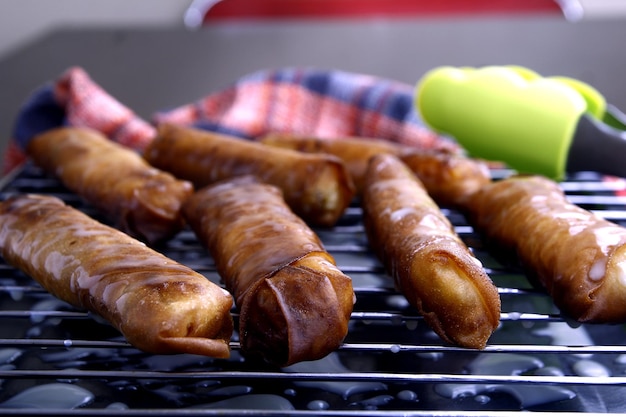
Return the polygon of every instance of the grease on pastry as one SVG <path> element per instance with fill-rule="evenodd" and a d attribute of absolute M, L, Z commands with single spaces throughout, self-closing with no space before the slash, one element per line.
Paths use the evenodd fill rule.
<path fill-rule="evenodd" d="M 206 131 L 169 124 L 164 124 L 159 127 L 157 136 L 144 152 L 145 158 L 153 165 L 170 172 L 178 177 L 191 181 L 198 188 L 220 181 L 243 175 L 253 175 L 262 181 L 276 186 L 282 190 L 285 200 L 295 213 L 312 224 L 323 226 L 333 226 L 350 203 L 354 195 L 354 186 L 341 159 L 327 155 L 315 155 L 265 146 L 259 143 Z"/>
<path fill-rule="evenodd" d="M 164 242 L 177 233 L 184 225 L 180 209 L 183 201 L 193 193 L 193 185 L 189 182 L 180 180 L 149 165 L 137 152 L 111 141 L 98 132 L 86 128 L 64 127 L 48 131 L 33 138 L 28 144 L 27 151 L 35 163 L 51 175 L 57 176 L 66 187 L 106 214 L 116 227 L 133 236 L 152 244 Z"/>
<path fill-rule="evenodd" d="M 239 330 L 242 350 L 246 355 L 260 357 L 271 363 L 284 366 L 301 361 L 318 359 L 338 348 L 347 334 L 348 324 L 355 299 L 351 279 L 337 268 L 333 258 L 325 249 L 317 236 L 286 204 L 279 189 L 273 185 L 259 183 L 253 177 L 240 177 L 203 188 L 188 200 L 183 211 L 190 225 L 215 260 L 217 270 L 235 299 L 240 312 Z"/>
<path fill-rule="evenodd" d="M 617 323 L 626 321 L 626 228 L 603 219 L 589 211 L 570 203 L 558 183 L 540 176 L 514 176 L 484 187 L 471 198 L 469 215 L 473 224 L 489 242 L 516 255 L 532 279 L 538 279 L 564 314 L 580 322 Z"/>
<path fill-rule="evenodd" d="M 489 338 L 499 324 L 500 314 L 500 299 L 497 289 L 480 264 L 455 232 L 451 224 L 436 204 L 427 194 L 421 183 L 402 161 L 393 155 L 381 154 L 371 158 L 367 172 L 363 199 L 364 221 L 369 242 L 393 279 L 397 288 L 423 316 L 425 320 L 440 337 L 447 342 L 470 348 L 484 348 Z"/>
<path fill-rule="evenodd" d="M 131 345 L 147 352 L 160 354 L 189 353 L 224 358 L 229 357 L 229 341 L 234 327 L 230 311 L 233 301 L 229 293 L 203 276 L 151 249 L 141 242 L 117 230 L 97 222 L 81 212 L 64 204 L 59 198 L 34 195 L 13 196 L 0 204 L 0 252 L 6 261 L 29 275 L 55 296 L 79 308 L 94 312 L 108 321 L 123 334 Z"/>

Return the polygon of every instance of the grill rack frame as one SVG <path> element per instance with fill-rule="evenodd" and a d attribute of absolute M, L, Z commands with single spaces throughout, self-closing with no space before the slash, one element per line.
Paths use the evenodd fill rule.
<path fill-rule="evenodd" d="M 548 387 L 591 388 L 595 395 L 604 396 L 603 390 L 608 389 L 612 395 L 626 393 L 626 365 L 615 365 L 611 376 L 534 375 L 526 372 L 508 375 L 489 374 L 481 375 L 471 374 L 462 366 L 455 372 L 354 371 L 338 373 L 276 370 L 253 364 L 252 370 L 238 365 L 231 369 L 208 370 L 66 369 L 21 369 L 10 361 L 0 367 L 0 414 L 81 415 L 118 415 L 120 410 L 99 405 L 97 400 L 78 408 L 36 410 L 30 409 L 2 408 L 2 403 L 17 394 L 3 392 L 11 382 L 28 381 L 31 386 L 65 380 L 77 385 L 91 381 L 111 381 L 124 380 L 174 382 L 206 381 L 244 383 L 248 381 L 278 381 L 282 386 L 304 381 L 356 382 L 381 382 L 397 385 L 411 384 L 430 387 L 442 384 L 470 384 L 478 386 L 494 386 L 475 395 L 498 395 L 498 387 L 527 385 Z M 398 408 L 387 408 L 385 404 L 368 403 L 367 396 L 346 398 L 336 409 L 332 403 L 326 408 L 308 408 L 301 404 L 295 409 L 231 408 L 199 409 L 190 407 L 133 407 L 122 410 L 126 415 L 332 415 L 420 416 L 443 415 L 510 415 L 517 412 L 532 411 L 539 415 L 562 411 L 592 414 L 598 411 L 620 414 L 626 411 L 626 405 L 599 402 L 597 411 L 587 404 L 581 393 L 576 392 L 576 397 L 583 406 L 567 407 L 567 400 L 526 408 L 481 407 L 467 402 L 467 395 L 447 400 L 450 409 L 422 409 L 421 399 Z M 357 274 L 376 275 L 385 285 L 355 285 L 356 299 L 398 296 L 377 259 L 365 265 L 351 263 L 351 254 L 372 256 L 366 244 L 358 205 L 353 205 L 347 211 L 339 225 L 329 230 L 316 230 L 330 253 L 337 257 L 340 268 L 349 275 Z M 626 222 L 626 198 L 615 194 L 626 189 L 626 181 L 607 181 L 597 173 L 581 173 L 560 183 L 571 201 L 623 226 Z M 626 355 L 626 329 L 620 328 L 621 332 L 608 343 L 564 344 L 490 343 L 479 355 L 545 355 L 572 358 L 582 358 Z M 477 352 L 426 339 L 428 343 L 350 340 L 350 333 L 345 343 L 336 351 L 341 355 L 378 355 L 409 356 L 418 361 L 426 357 L 466 356 L 475 357 Z M 98 212 L 32 164 L 28 163 L 0 182 L 0 199 L 14 193 L 30 192 L 56 196 L 97 219 L 106 222 Z M 134 350 L 121 338 L 98 339 L 27 337 L 0 337 L 0 349 L 22 349 L 36 356 L 36 352 L 109 349 L 125 352 Z M 0 300 L 0 319 L 35 322 L 48 320 L 59 321 L 99 321 L 89 313 L 61 308 L 47 310 L 5 309 Z M 424 327 L 418 314 L 405 306 L 398 311 L 361 311 L 358 302 L 350 323 L 379 323 L 392 327 L 408 327 L 405 323 L 417 323 L 418 328 Z M 173 253 L 199 251 L 197 261 L 185 263 L 214 281 L 219 282 L 211 259 L 198 244 L 190 230 L 179 233 L 172 245 L 165 248 L 165 254 L 177 260 Z M 504 275 L 514 275 L 523 286 L 497 285 L 501 297 L 527 297 L 548 298 L 544 291 L 518 279 L 521 273 L 487 259 L 485 268 L 492 278 Z M 21 274 L 0 260 L 0 295 L 20 293 L 44 299 L 54 298 L 28 277 L 21 277 L 15 285 L 3 283 L 6 277 Z M 553 323 L 577 326 L 568 322 L 555 311 L 506 311 L 504 301 L 501 324 L 533 323 L 539 325 Z M 457 211 L 443 208 L 459 233 L 484 263 L 485 249 L 480 247 L 480 239 Z M 615 326 L 583 325 L 603 337 Z M 495 180 L 512 174 L 508 170 L 492 171 Z M 351 237 L 329 242 L 324 238 L 337 234 Z M 230 343 L 234 354 L 239 351 L 239 342 L 235 340 Z M 342 255 L 348 255 L 348 261 L 342 261 Z M 107 398 L 99 398 L 100 403 L 106 403 Z M 214 396 L 206 403 L 217 402 Z M 237 358 L 228 362 L 243 362 Z M 369 392 L 369 398 L 378 396 Z M 209 368 L 214 367 L 211 359 Z"/>

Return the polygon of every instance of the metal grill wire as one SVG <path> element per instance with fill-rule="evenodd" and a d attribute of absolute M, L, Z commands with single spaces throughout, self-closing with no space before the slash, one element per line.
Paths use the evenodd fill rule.
<path fill-rule="evenodd" d="M 73 308 L 49 295 L 33 280 L 8 265 L 0 262 L 0 414 L 86 415 L 156 415 L 251 415 L 509 415 L 514 412 L 532 411 L 541 414 L 555 411 L 620 413 L 626 411 L 626 330 L 624 326 L 578 325 L 564 320 L 543 291 L 533 286 L 520 271 L 494 260 L 460 213 L 444 209 L 459 234 L 474 251 L 498 287 L 502 301 L 501 324 L 485 350 L 480 352 L 444 345 L 393 287 L 391 281 L 369 249 L 361 220 L 361 210 L 355 202 L 335 228 L 316 230 L 342 270 L 353 278 L 357 299 L 347 340 L 339 350 L 320 361 L 300 363 L 282 370 L 242 358 L 235 334 L 230 360 L 218 360 L 190 355 L 157 356 L 145 354 L 129 346 L 119 334 L 99 318 Z M 595 173 L 582 173 L 561 183 L 572 201 L 622 225 L 626 224 L 626 199 L 614 193 L 626 188 L 623 180 L 608 182 Z M 3 183 L 1 199 L 16 193 L 36 193 L 56 196 L 106 224 L 98 212 L 29 163 Z M 216 283 L 221 283 L 210 258 L 189 230 L 184 230 L 160 251 L 198 271 Z M 509 173 L 494 171 L 495 179 Z"/>

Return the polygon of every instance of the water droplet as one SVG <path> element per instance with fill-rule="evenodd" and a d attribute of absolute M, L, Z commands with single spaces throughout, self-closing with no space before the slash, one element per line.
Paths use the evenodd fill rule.
<path fill-rule="evenodd" d="M 585 359 L 577 362 L 573 365 L 573 369 L 576 374 L 580 376 L 599 377 L 606 377 L 611 376 L 610 371 L 603 365 L 597 362 L 592 360 Z"/>
<path fill-rule="evenodd" d="M 516 375 L 533 369 L 537 369 L 543 367 L 543 362 L 537 358 L 528 355 L 512 354 L 503 354 L 494 355 L 482 354 L 476 357 L 474 361 L 467 366 L 471 374 L 478 375 Z"/>
<path fill-rule="evenodd" d="M 198 388 L 208 388 L 219 385 L 219 383 L 218 381 L 210 380 L 202 380 L 195 384 Z"/>
<path fill-rule="evenodd" d="M 417 395 L 414 391 L 408 390 L 404 390 L 397 393 L 397 397 L 399 400 L 408 401 L 417 401 Z"/>
<path fill-rule="evenodd" d="M 621 354 L 615 359 L 615 363 L 618 364 L 622 365 L 626 364 L 626 354 Z"/>
<path fill-rule="evenodd" d="M 545 386 L 540 387 L 525 385 L 497 385 L 490 388 L 491 392 L 495 391 L 506 392 L 518 399 L 518 400 L 523 408 L 533 407 L 538 405 L 552 403 L 560 401 L 569 400 L 575 397 L 577 395 L 572 391 L 561 387 Z"/>
<path fill-rule="evenodd" d="M 59 363 L 63 363 L 80 360 L 89 357 L 105 358 L 110 357 L 115 353 L 110 349 L 98 348 L 74 348 L 73 349 L 47 352 L 40 355 L 40 356 L 45 362 Z M 64 347 L 72 347 L 72 341 L 70 340 L 64 340 Z"/>
<path fill-rule="evenodd" d="M 380 395 L 364 400 L 360 401 L 354 404 L 359 404 L 363 406 L 369 410 L 375 410 L 381 406 L 386 404 L 393 400 L 393 397 L 389 395 Z"/>
<path fill-rule="evenodd" d="M 560 387 L 500 384 L 440 384 L 435 386 L 435 391 L 440 395 L 451 399 L 467 397 L 471 395 L 475 397 L 485 396 L 485 393 L 498 392 L 505 392 L 518 399 L 522 407 L 526 408 L 538 405 L 571 399 L 577 396 L 574 392 Z M 496 355 L 479 355 L 468 367 L 472 374 L 479 375 L 514 375 L 530 371 L 538 374 L 542 374 L 543 363 L 538 359 L 527 355 L 509 354 Z M 546 368 L 545 372 L 550 374 L 559 372 L 558 368 Z"/>
<path fill-rule="evenodd" d="M 477 395 L 479 388 L 479 384 L 440 384 L 435 386 L 435 390 L 438 394 L 448 398 L 454 399 Z"/>
<path fill-rule="evenodd" d="M 489 396 L 485 395 L 478 395 L 476 396 L 475 396 L 474 400 L 480 404 L 485 404 L 489 403 L 491 399 Z"/>
<path fill-rule="evenodd" d="M 13 301 L 20 301 L 22 300 L 24 295 L 24 291 L 22 290 L 11 290 L 9 293 Z"/>
<path fill-rule="evenodd" d="M 247 395 L 239 396 L 212 403 L 196 405 L 191 407 L 193 409 L 245 409 L 278 410 L 293 410 L 295 409 L 289 401 L 282 397 L 276 395 L 266 394 L 249 394 Z"/>
<path fill-rule="evenodd" d="M 578 321 L 572 319 L 568 317 L 563 317 L 564 321 L 567 325 L 573 329 L 576 329 L 581 327 L 582 323 Z"/>
<path fill-rule="evenodd" d="M 5 364 L 13 362 L 16 359 L 20 356 L 21 356 L 22 352 L 21 350 L 14 348 L 6 348 L 0 350 L 0 363 Z"/>
<path fill-rule="evenodd" d="M 539 328 L 533 331 L 533 335 L 551 338 L 552 342 L 551 343 L 555 345 L 576 346 L 593 346 L 595 342 L 591 338 L 584 327 L 574 328 L 565 323 L 559 322 L 555 322 L 553 323 L 548 323 L 545 327 Z M 576 354 L 577 357 L 589 357 L 592 355 L 582 353 L 584 354 Z"/>
<path fill-rule="evenodd" d="M 252 392 L 252 387 L 248 386 L 238 385 L 233 386 L 228 386 L 220 388 L 210 391 L 209 395 L 220 396 L 236 396 L 234 395 L 240 396 Z"/>
<path fill-rule="evenodd" d="M 26 337 L 29 338 L 34 338 L 38 337 L 42 334 L 42 330 L 39 326 L 36 326 L 29 328 L 26 333 Z"/>
<path fill-rule="evenodd" d="M 159 387 L 152 388 L 151 391 L 156 394 L 164 398 L 168 401 L 175 403 L 179 402 L 188 394 L 181 391 L 180 387 L 172 384 L 168 384 L 163 386 Z"/>
<path fill-rule="evenodd" d="M 123 380 L 113 380 L 108 383 L 111 387 L 121 387 L 129 385 L 129 381 Z"/>
<path fill-rule="evenodd" d="M 124 403 L 119 402 L 115 402 L 110 404 L 106 407 L 106 409 L 117 410 L 125 410 L 129 409 L 128 405 Z"/>
<path fill-rule="evenodd" d="M 200 366 L 210 360 L 209 358 L 197 355 L 149 355 L 142 359 L 142 361 L 148 369 L 163 371 L 173 371 L 181 369 L 187 369 Z"/>
<path fill-rule="evenodd" d="M 94 396 L 91 392 L 81 387 L 75 385 L 59 383 L 52 383 L 43 385 L 34 386 L 23 391 L 0 404 L 0 408 L 25 408 L 48 409 L 73 409 L 86 404 L 92 401 Z"/>
<path fill-rule="evenodd" d="M 539 369 L 534 372 L 534 375 L 543 376 L 564 376 L 564 374 L 563 370 L 553 366 L 546 366 L 546 367 Z"/>
<path fill-rule="evenodd" d="M 420 358 L 425 359 L 436 361 L 444 357 L 443 352 L 419 352 L 415 355 Z"/>
<path fill-rule="evenodd" d="M 1 364 L 0 366 L 0 370 L 15 370 L 16 368 L 16 366 L 12 364 Z M 2 384 L 2 380 L 0 380 L 0 385 Z"/>
<path fill-rule="evenodd" d="M 31 307 L 31 312 L 30 316 L 31 322 L 37 324 L 41 323 L 48 318 L 50 325 L 57 325 L 62 321 L 58 318 L 49 318 L 45 312 L 54 311 L 71 311 L 75 309 L 69 305 L 69 304 L 56 298 L 51 298 L 43 300 L 37 303 Z"/>
<path fill-rule="evenodd" d="M 405 327 L 409 330 L 413 330 L 417 329 L 418 325 L 418 321 L 414 320 L 407 320 L 405 323 Z"/>
<path fill-rule="evenodd" d="M 519 320 L 521 316 L 521 313 L 517 312 L 512 312 L 508 313 L 509 320 Z"/>
<path fill-rule="evenodd" d="M 307 408 L 310 410 L 325 410 L 329 408 L 329 404 L 325 401 L 321 400 L 313 400 L 307 404 Z"/>
<path fill-rule="evenodd" d="M 284 391 L 284 394 L 288 396 L 295 397 L 296 395 L 296 391 L 293 389 L 289 388 Z"/>
<path fill-rule="evenodd" d="M 295 381 L 293 384 L 299 387 L 305 387 L 323 390 L 339 395 L 346 399 L 353 394 L 384 390 L 388 389 L 386 385 L 380 382 L 341 381 Z M 337 353 L 332 353 L 321 359 L 314 361 L 303 361 L 282 369 L 286 372 L 304 372 L 327 373 L 346 373 L 351 371 L 342 364 Z"/>
<path fill-rule="evenodd" d="M 399 345 L 393 345 L 390 347 L 390 351 L 393 353 L 399 353 L 401 349 Z"/>
<path fill-rule="evenodd" d="M 390 296 L 386 298 L 388 305 L 396 309 L 404 309 L 409 307 L 409 304 L 405 296 L 400 295 L 396 295 L 394 296 Z"/>

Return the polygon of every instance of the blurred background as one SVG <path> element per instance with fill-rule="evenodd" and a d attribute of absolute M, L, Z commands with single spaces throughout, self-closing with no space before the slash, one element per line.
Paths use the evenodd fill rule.
<path fill-rule="evenodd" d="M 4 152 L 18 108 L 38 86 L 56 78 L 69 66 L 82 66 L 96 82 L 140 115 L 148 119 L 155 111 L 187 103 L 226 86 L 241 76 L 260 69 L 284 66 L 308 66 L 366 73 L 414 84 L 426 70 L 441 65 L 474 66 L 512 64 L 527 66 L 545 75 L 565 75 L 578 78 L 596 87 L 613 104 L 626 110 L 626 83 L 623 79 L 626 58 L 623 45 L 626 40 L 626 0 L 412 0 L 195 0 L 0 0 L 0 152 Z"/>

